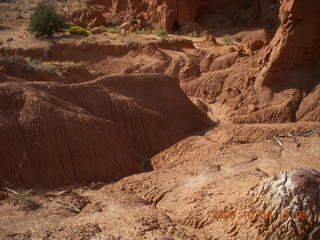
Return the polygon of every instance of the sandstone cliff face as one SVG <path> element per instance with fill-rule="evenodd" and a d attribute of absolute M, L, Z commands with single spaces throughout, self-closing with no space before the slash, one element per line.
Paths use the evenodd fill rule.
<path fill-rule="evenodd" d="M 320 9 L 320 2 L 316 0 L 310 0 L 308 3 L 300 1 L 288 0 L 282 0 L 279 16 L 281 24 L 275 36 L 267 49 L 263 61 L 264 67 L 260 75 L 260 84 L 265 85 L 277 84 L 279 81 L 283 81 L 289 71 L 305 65 L 315 64 L 319 59 L 320 55 L 320 17 L 319 13 Z"/>
<path fill-rule="evenodd" d="M 242 7 L 250 5 L 250 0 L 240 0 L 242 1 L 229 0 L 225 1 L 221 0 L 210 1 L 206 0 L 115 0 L 111 1 L 105 0 L 91 0 L 86 4 L 89 6 L 99 6 L 99 10 L 88 9 L 74 12 L 71 18 L 78 23 L 84 25 L 92 24 L 97 25 L 118 20 L 125 21 L 135 19 L 144 27 L 151 27 L 160 29 L 164 29 L 168 31 L 176 30 L 175 28 L 179 27 L 194 21 L 203 13 L 212 12 L 218 9 Z M 255 12 L 260 16 L 261 9 L 255 10 Z"/>
<path fill-rule="evenodd" d="M 227 120 L 237 123 L 265 123 L 305 121 L 319 121 L 319 115 L 320 57 L 319 53 L 320 35 L 320 1 L 311 1 L 307 4 L 291 0 L 281 2 L 279 17 L 281 23 L 270 43 L 267 36 L 264 40 L 261 34 L 256 33 L 247 45 L 241 44 L 233 44 L 234 48 L 227 52 L 221 45 L 216 46 L 200 63 L 202 73 L 200 77 L 181 86 L 190 95 L 198 97 L 202 88 L 208 92 L 208 98 L 218 102 L 214 107 L 223 109 Z M 271 1 L 254 1 L 262 6 L 275 7 Z M 238 35 L 243 44 L 251 33 L 247 31 L 245 35 Z M 263 15 L 257 15 L 257 20 L 260 16 L 263 20 Z"/>
<path fill-rule="evenodd" d="M 173 144 L 191 133 L 208 127 L 211 123 L 185 96 L 174 79 L 163 75 L 146 74 L 142 75 L 122 75 L 105 77 L 81 84 L 62 85 L 55 83 L 18 82 L 14 83 L 5 82 L 0 84 L 0 150 L 2 154 L 0 161 L 1 168 L 0 173 L 1 179 L 13 183 L 28 185 L 58 186 L 78 182 L 86 182 L 104 179 L 117 179 L 144 170 L 143 165 L 150 155 L 156 153 Z"/>
<path fill-rule="evenodd" d="M 258 76 L 256 83 L 256 87 L 261 88 L 260 92 L 266 92 L 271 91 L 267 95 L 271 94 L 273 99 L 277 98 L 276 94 L 283 93 L 282 100 L 288 92 L 291 91 L 290 98 L 286 97 L 289 101 L 290 111 L 295 112 L 294 120 L 313 121 L 319 121 L 319 96 L 318 92 L 320 81 L 319 82 L 320 72 L 319 68 L 320 60 L 320 2 L 316 0 L 312 0 L 307 3 L 300 1 L 289 0 L 285 1 L 281 1 L 281 6 L 279 16 L 281 24 L 274 38 L 266 49 L 264 57 L 262 60 L 262 68 Z"/>

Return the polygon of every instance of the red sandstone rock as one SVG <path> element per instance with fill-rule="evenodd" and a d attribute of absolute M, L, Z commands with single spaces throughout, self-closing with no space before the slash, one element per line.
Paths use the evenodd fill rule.
<path fill-rule="evenodd" d="M 153 0 L 117 0 L 113 1 L 103 0 L 91 0 L 87 2 L 88 7 L 93 6 L 102 6 L 102 11 L 95 10 L 97 16 L 94 16 L 93 12 L 86 9 L 78 11 L 72 14 L 71 15 L 70 19 L 75 19 L 76 22 L 81 25 L 85 25 L 93 21 L 94 18 L 97 17 L 97 22 L 101 23 L 103 18 L 105 22 L 112 21 L 116 19 L 124 22 L 130 19 L 143 19 L 143 22 L 152 26 L 153 28 L 164 29 L 168 31 L 173 31 L 176 26 L 181 26 L 185 25 L 186 32 L 190 32 L 190 28 L 189 24 L 194 24 L 197 17 L 211 9 L 215 9 L 245 6 L 248 1 L 242 0 L 241 1 L 229 0 L 225 1 L 221 0 L 210 1 L 206 0 L 185 0 L 177 1 L 165 0 L 161 1 Z M 196 30 L 193 25 L 191 31 Z"/>
<path fill-rule="evenodd" d="M 287 172 L 282 172 L 271 178 L 266 179 L 255 188 L 249 191 L 249 197 L 247 206 L 247 210 L 253 215 L 250 221 L 252 223 L 251 228 L 257 229 L 260 235 L 266 238 L 274 238 L 287 240 L 292 239 L 307 239 L 314 240 L 320 238 L 320 233 L 319 228 L 320 224 L 319 215 L 320 214 L 319 207 L 320 200 L 319 196 L 320 190 L 320 172 L 313 169 L 295 169 Z M 236 231 L 240 231 L 247 223 L 240 223 L 237 227 Z"/>
<path fill-rule="evenodd" d="M 288 0 L 282 2 L 279 15 L 281 22 L 281 24 L 275 36 L 266 51 L 263 63 L 264 67 L 260 75 L 258 84 L 269 85 L 280 81 L 284 82 L 290 71 L 294 70 L 298 67 L 302 67 L 303 65 L 312 64 L 319 60 L 320 46 L 319 40 L 320 38 L 320 19 L 319 15 L 320 7 L 320 2 L 317 0 L 311 0 L 306 4 L 300 1 Z"/>

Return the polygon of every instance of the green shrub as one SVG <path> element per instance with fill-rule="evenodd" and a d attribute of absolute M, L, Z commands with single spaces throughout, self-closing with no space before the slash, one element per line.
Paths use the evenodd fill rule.
<path fill-rule="evenodd" d="M 189 33 L 188 36 L 191 37 L 198 37 L 199 35 L 197 31 L 193 31 Z"/>
<path fill-rule="evenodd" d="M 92 29 L 92 27 L 86 26 L 85 29 L 90 32 Z"/>
<path fill-rule="evenodd" d="M 57 14 L 55 9 L 52 4 L 48 3 L 49 2 L 42 1 L 34 8 L 31 16 L 29 22 L 28 30 L 33 33 L 34 33 L 36 37 L 50 36 L 55 32 L 61 30 L 61 29 L 66 27 L 65 21 L 61 15 Z"/>
<path fill-rule="evenodd" d="M 222 39 L 224 42 L 225 43 L 228 45 L 232 44 L 233 41 L 232 40 L 229 35 L 226 35 L 222 36 Z"/>
<path fill-rule="evenodd" d="M 87 30 L 80 26 L 74 26 L 68 29 L 68 30 L 70 34 L 80 35 L 84 36 L 88 36 L 89 34 L 89 32 Z"/>
<path fill-rule="evenodd" d="M 119 29 L 115 27 L 107 27 L 103 26 L 102 29 L 104 31 L 108 33 L 110 33 L 114 34 L 119 33 Z"/>
<path fill-rule="evenodd" d="M 145 31 L 143 30 L 137 30 L 133 33 L 138 34 L 145 34 Z"/>
<path fill-rule="evenodd" d="M 167 32 L 165 30 L 161 29 L 159 31 L 158 29 L 155 33 L 156 36 L 161 37 L 166 37 L 167 36 Z"/>

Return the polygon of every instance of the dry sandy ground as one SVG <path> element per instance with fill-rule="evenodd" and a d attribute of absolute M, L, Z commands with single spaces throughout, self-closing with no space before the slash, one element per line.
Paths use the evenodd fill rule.
<path fill-rule="evenodd" d="M 243 205 L 249 191 L 264 179 L 284 171 L 296 168 L 312 168 L 319 169 L 320 147 L 319 128 L 312 133 L 308 133 L 308 137 L 296 136 L 279 138 L 279 141 L 261 140 L 271 133 L 280 132 L 285 133 L 287 129 L 315 129 L 315 124 L 279 124 L 275 126 L 234 126 L 239 129 L 246 128 L 248 144 L 232 144 L 232 139 L 221 143 L 216 137 L 221 132 L 228 131 L 231 126 L 220 126 L 208 131 L 204 134 L 187 138 L 152 158 L 153 171 L 135 175 L 125 178 L 115 183 L 104 184 L 98 183 L 83 187 L 73 187 L 42 192 L 41 189 L 36 189 L 31 199 L 42 205 L 38 210 L 28 210 L 28 204 L 13 206 L 8 199 L 1 201 L 1 216 L 0 225 L 3 239 L 109 239 L 105 236 L 120 237 L 124 239 L 161 239 L 161 237 L 172 237 L 176 239 L 247 239 L 246 237 L 256 231 L 255 226 L 251 226 L 235 231 L 235 225 L 251 221 L 246 214 L 247 210 Z M 236 218 L 214 218 L 214 212 L 220 210 L 236 210 Z M 260 129 L 260 136 L 255 139 L 250 136 L 250 128 Z M 244 139 L 244 134 L 239 134 Z"/>

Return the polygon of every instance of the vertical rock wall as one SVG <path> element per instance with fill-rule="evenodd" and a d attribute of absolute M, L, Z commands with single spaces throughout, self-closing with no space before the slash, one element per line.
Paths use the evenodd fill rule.
<path fill-rule="evenodd" d="M 270 85 L 284 79 L 286 74 L 291 70 L 295 69 L 304 65 L 309 65 L 319 61 L 320 47 L 320 1 L 318 0 L 299 1 L 295 0 L 282 0 L 280 10 L 279 16 L 281 24 L 275 36 L 271 42 L 266 52 L 263 62 L 264 66 L 259 77 L 258 85 Z"/>

